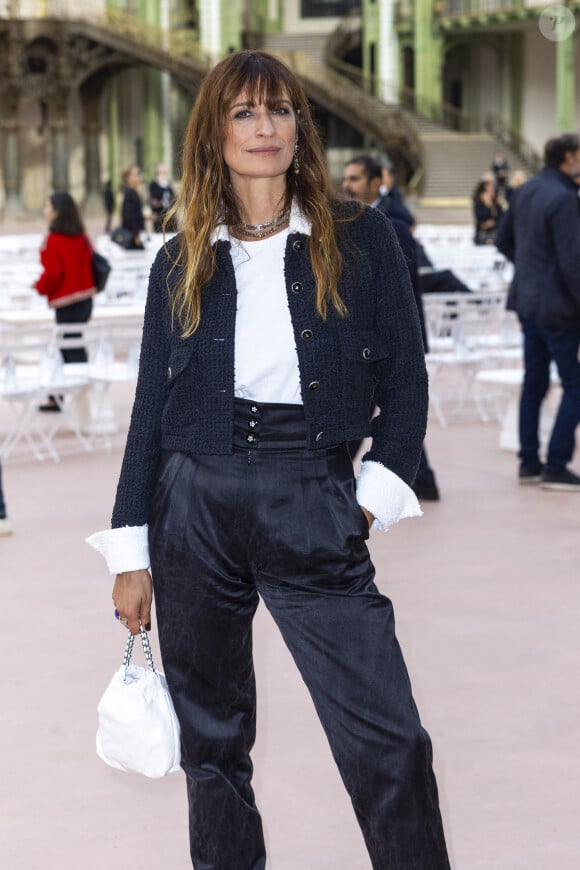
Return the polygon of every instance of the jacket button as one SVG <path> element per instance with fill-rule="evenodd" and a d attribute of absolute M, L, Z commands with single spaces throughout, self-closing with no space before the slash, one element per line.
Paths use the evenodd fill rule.
<path fill-rule="evenodd" d="M 172 376 L 172 371 L 171 367 L 168 367 L 168 377 L 171 378 Z"/>
<path fill-rule="evenodd" d="M 309 391 L 310 390 L 314 390 L 318 389 L 320 385 L 319 381 L 315 380 L 311 382 L 310 382 L 308 386 Z"/>
<path fill-rule="evenodd" d="M 297 293 L 301 293 L 303 290 L 303 284 L 300 282 L 293 282 L 291 286 L 291 288 L 292 292 Z"/>
<path fill-rule="evenodd" d="M 318 433 L 317 434 L 315 437 L 315 441 L 318 442 L 323 438 L 324 432 L 322 431 Z"/>
<path fill-rule="evenodd" d="M 246 441 L 249 443 L 251 443 L 255 441 L 255 437 L 251 434 L 250 434 L 246 436 Z"/>
<path fill-rule="evenodd" d="M 297 252 L 303 250 L 304 246 L 304 244 L 302 240 L 295 240 L 293 244 L 293 250 Z"/>
<path fill-rule="evenodd" d="M 362 353 L 363 357 L 363 358 L 368 360 L 371 356 L 371 350 L 368 348 L 364 348 Z"/>
<path fill-rule="evenodd" d="M 313 332 L 309 329 L 304 329 L 301 334 L 301 338 L 306 341 L 307 340 L 311 339 L 313 335 Z"/>

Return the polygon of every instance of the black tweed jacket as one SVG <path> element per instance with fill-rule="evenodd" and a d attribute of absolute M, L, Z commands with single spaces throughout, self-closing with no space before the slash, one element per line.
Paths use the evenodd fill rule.
<path fill-rule="evenodd" d="M 357 220 L 339 224 L 339 242 L 345 265 L 339 288 L 349 314 L 342 318 L 331 308 L 325 321 L 315 311 L 315 283 L 308 252 L 309 236 L 291 232 L 287 242 L 284 267 L 288 303 L 294 330 L 310 449 L 320 449 L 372 435 L 372 446 L 364 459 L 378 461 L 410 484 L 414 478 L 425 433 L 428 400 L 426 371 L 418 316 L 405 261 L 391 225 L 380 211 L 366 208 Z M 193 454 L 228 454 L 232 452 L 234 387 L 234 336 L 236 316 L 236 281 L 227 241 L 216 242 L 217 271 L 203 292 L 201 325 L 191 338 L 182 339 L 177 323 L 172 326 L 170 297 L 178 275 L 171 271 L 172 243 L 158 255 L 151 271 L 136 394 L 112 520 L 113 527 L 147 524 L 162 449 Z M 374 402 L 381 413 L 369 422 L 369 409 Z M 268 292 L 268 275 L 264 275 L 264 293 Z"/>

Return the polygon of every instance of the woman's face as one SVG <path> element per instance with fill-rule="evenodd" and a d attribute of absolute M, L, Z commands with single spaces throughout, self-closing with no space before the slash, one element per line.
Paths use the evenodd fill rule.
<path fill-rule="evenodd" d="M 482 198 L 485 199 L 493 198 L 495 191 L 495 186 L 493 181 L 485 181 L 485 183 L 481 193 Z"/>
<path fill-rule="evenodd" d="M 237 178 L 274 178 L 285 174 L 292 162 L 297 133 L 296 118 L 294 110 L 287 94 L 283 94 L 280 99 L 268 105 L 262 103 L 254 105 L 249 103 L 246 95 L 243 91 L 233 102 L 227 114 L 223 151 L 224 160 L 230 171 L 230 177 L 234 185 Z"/>
<path fill-rule="evenodd" d="M 57 212 L 54 208 L 49 198 L 46 202 L 44 209 L 44 214 L 46 218 L 48 224 L 52 223 L 52 222 L 57 216 Z"/>
<path fill-rule="evenodd" d="M 133 166 L 130 171 L 127 177 L 127 183 L 131 188 L 135 189 L 139 188 L 141 181 L 141 171 L 139 166 Z"/>

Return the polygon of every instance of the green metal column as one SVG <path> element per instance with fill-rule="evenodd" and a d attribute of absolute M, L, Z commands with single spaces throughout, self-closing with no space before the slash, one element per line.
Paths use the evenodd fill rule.
<path fill-rule="evenodd" d="M 107 171 L 112 185 L 112 189 L 115 195 L 116 207 L 118 207 L 118 193 L 121 179 L 120 178 L 119 137 L 118 108 L 118 88 L 117 77 L 109 79 L 108 88 L 108 164 Z M 119 0 L 107 0 L 106 7 L 113 10 L 119 9 L 120 5 Z"/>
<path fill-rule="evenodd" d="M 365 90 L 371 94 L 377 93 L 376 82 L 378 74 L 379 60 L 378 56 L 379 34 L 378 5 L 376 0 L 363 0 L 362 9 L 363 24 L 362 29 L 362 53 L 363 81 Z"/>
<path fill-rule="evenodd" d="M 275 0 L 274 7 L 271 0 L 251 0 L 247 5 L 249 8 L 250 30 L 263 33 L 278 33 L 283 31 L 283 12 L 281 0 Z"/>
<path fill-rule="evenodd" d="M 575 78 L 574 62 L 575 58 L 575 48 L 574 35 L 556 42 L 556 123 L 560 130 L 569 131 L 574 128 Z"/>
<path fill-rule="evenodd" d="M 416 105 L 417 111 L 428 116 L 435 115 L 442 104 L 442 84 L 443 42 L 442 37 L 434 22 L 434 0 L 416 0 L 414 12 L 415 53 L 414 51 Z"/>
<path fill-rule="evenodd" d="M 145 177 L 149 179 L 153 176 L 154 164 L 163 160 L 163 133 L 162 126 L 163 122 L 161 74 L 158 70 L 151 68 L 143 69 L 143 93 L 144 97 L 143 108 L 143 169 Z M 148 24 L 156 27 L 160 27 L 160 4 L 154 0 L 139 0 L 138 9 L 139 17 Z"/>
<path fill-rule="evenodd" d="M 512 34 L 507 41 L 508 60 L 510 71 L 510 91 L 509 95 L 510 113 L 510 122 L 511 126 L 516 132 L 521 134 L 522 130 L 522 115 L 524 72 L 523 49 L 523 34 Z"/>
<path fill-rule="evenodd" d="M 112 78 L 109 82 L 108 111 L 109 115 L 109 132 L 108 136 L 109 152 L 109 176 L 111 180 L 113 190 L 116 195 L 121 181 L 120 176 L 121 171 L 119 153 L 118 93 L 118 82 L 117 78 Z"/>
<path fill-rule="evenodd" d="M 242 0 L 220 0 L 221 34 L 221 51 L 222 55 L 226 54 L 239 49 L 242 47 Z"/>

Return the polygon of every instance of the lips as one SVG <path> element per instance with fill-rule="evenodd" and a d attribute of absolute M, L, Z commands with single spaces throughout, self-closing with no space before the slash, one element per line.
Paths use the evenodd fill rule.
<path fill-rule="evenodd" d="M 275 147 L 268 147 L 265 148 L 248 149 L 249 153 L 254 154 L 277 154 L 282 149 Z"/>

